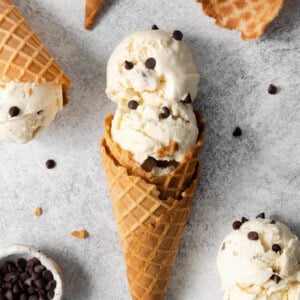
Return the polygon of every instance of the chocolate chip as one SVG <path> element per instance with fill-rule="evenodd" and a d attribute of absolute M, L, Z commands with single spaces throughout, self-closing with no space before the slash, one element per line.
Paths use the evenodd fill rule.
<path fill-rule="evenodd" d="M 53 290 L 56 288 L 56 281 L 55 280 L 51 280 L 51 282 L 50 280 L 46 286 L 46 290 L 48 291 Z"/>
<path fill-rule="evenodd" d="M 132 62 L 125 60 L 124 65 L 125 65 L 125 69 L 130 70 L 134 67 L 134 64 Z"/>
<path fill-rule="evenodd" d="M 9 109 L 9 114 L 12 118 L 18 116 L 20 112 L 20 109 L 18 107 L 14 106 Z"/>
<path fill-rule="evenodd" d="M 151 57 L 152 58 L 148 58 L 145 63 L 146 68 L 150 69 L 154 69 L 156 65 L 156 61 L 155 59 Z"/>
<path fill-rule="evenodd" d="M 33 267 L 33 266 L 41 264 L 41 263 L 38 259 L 34 257 L 34 258 L 31 259 L 27 261 L 27 267 Z"/>
<path fill-rule="evenodd" d="M 277 87 L 272 84 L 270 84 L 268 88 L 268 93 L 273 95 L 277 93 Z"/>
<path fill-rule="evenodd" d="M 269 278 L 274 281 L 278 284 L 281 280 L 281 279 L 278 275 L 274 274 Z"/>
<path fill-rule="evenodd" d="M 47 169 L 51 169 L 55 168 L 56 164 L 56 162 L 52 159 L 48 160 L 47 160 L 45 164 Z"/>
<path fill-rule="evenodd" d="M 281 248 L 280 245 L 276 244 L 273 244 L 272 246 L 272 250 L 277 253 L 277 252 L 281 252 Z"/>
<path fill-rule="evenodd" d="M 34 281 L 34 285 L 39 289 L 43 288 L 47 285 L 47 281 L 45 279 L 41 278 L 39 279 Z"/>
<path fill-rule="evenodd" d="M 225 241 L 222 245 L 221 249 L 222 251 L 225 250 L 226 246 Z"/>
<path fill-rule="evenodd" d="M 42 271 L 46 268 L 42 265 L 38 265 L 34 267 L 34 272 L 38 273 L 42 273 Z"/>
<path fill-rule="evenodd" d="M 29 286 L 27 290 L 30 295 L 34 294 L 35 292 L 35 288 L 31 286 L 30 287 Z"/>
<path fill-rule="evenodd" d="M 270 224 L 276 224 L 276 221 L 275 220 L 271 220 Z"/>
<path fill-rule="evenodd" d="M 47 295 L 48 299 L 52 299 L 53 298 L 55 293 L 54 292 L 53 290 L 52 290 L 48 292 Z"/>
<path fill-rule="evenodd" d="M 23 282 L 27 280 L 29 277 L 29 275 L 25 272 L 23 272 L 20 276 L 20 278 Z"/>
<path fill-rule="evenodd" d="M 264 213 L 260 213 L 260 214 L 256 216 L 256 219 L 262 218 L 260 219 L 265 219 L 265 213 L 263 212 Z"/>
<path fill-rule="evenodd" d="M 242 224 L 247 222 L 250 220 L 245 217 L 242 217 L 241 220 Z"/>
<path fill-rule="evenodd" d="M 234 230 L 239 230 L 242 224 L 240 221 L 236 221 L 234 222 L 233 222 L 232 226 Z"/>
<path fill-rule="evenodd" d="M 249 232 L 248 235 L 248 239 L 251 240 L 255 241 L 259 239 L 259 236 L 257 232 L 253 231 L 251 232 Z"/>
<path fill-rule="evenodd" d="M 14 294 L 17 294 L 21 292 L 20 288 L 18 284 L 14 284 L 13 286 L 13 290 L 12 290 Z"/>
<path fill-rule="evenodd" d="M 158 165 L 156 165 L 156 160 L 154 158 L 150 157 L 148 157 L 141 166 L 146 172 L 151 172 L 153 169 L 154 168 Z"/>
<path fill-rule="evenodd" d="M 184 97 L 186 98 L 180 101 L 183 103 L 188 104 L 192 103 L 192 99 L 190 93 L 188 93 L 186 97 Z"/>
<path fill-rule="evenodd" d="M 154 24 L 151 29 L 154 30 L 159 30 L 158 26 L 155 24 Z"/>
<path fill-rule="evenodd" d="M 27 300 L 28 299 L 26 295 L 23 293 L 22 295 L 21 293 L 19 300 Z"/>
<path fill-rule="evenodd" d="M 42 110 L 41 110 L 36 113 L 39 115 L 44 111 Z"/>
<path fill-rule="evenodd" d="M 138 102 L 134 100 L 130 100 L 128 103 L 128 108 L 132 110 L 136 110 L 138 106 Z"/>
<path fill-rule="evenodd" d="M 240 127 L 236 127 L 232 134 L 234 137 L 240 137 L 242 135 L 242 131 Z"/>
<path fill-rule="evenodd" d="M 53 276 L 52 272 L 48 270 L 44 270 L 42 274 L 42 275 L 45 279 L 49 281 L 53 280 Z"/>
<path fill-rule="evenodd" d="M 5 297 L 9 300 L 13 300 L 14 296 L 13 297 L 13 292 L 10 290 L 9 290 L 5 293 Z"/>
<path fill-rule="evenodd" d="M 19 258 L 17 261 L 17 265 L 19 269 L 25 269 L 27 262 L 24 258 Z"/>
<path fill-rule="evenodd" d="M 172 36 L 175 40 L 180 41 L 183 39 L 183 35 L 181 31 L 177 30 L 174 31 Z"/>
<path fill-rule="evenodd" d="M 39 297 L 36 295 L 31 295 L 29 298 L 29 300 L 39 300 Z"/>
<path fill-rule="evenodd" d="M 168 118 L 170 115 L 170 111 L 168 107 L 162 107 L 161 114 L 160 112 L 160 117 L 166 119 L 164 118 Z"/>
<path fill-rule="evenodd" d="M 40 278 L 41 276 L 41 274 L 34 272 L 33 272 L 31 276 L 31 279 L 34 281 Z"/>

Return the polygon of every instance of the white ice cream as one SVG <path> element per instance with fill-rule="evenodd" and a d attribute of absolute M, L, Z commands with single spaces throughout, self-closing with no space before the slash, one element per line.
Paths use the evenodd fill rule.
<path fill-rule="evenodd" d="M 291 232 L 286 226 L 278 222 L 272 225 L 271 220 L 259 218 L 253 221 L 245 222 L 239 230 L 234 230 L 226 237 L 221 246 L 218 255 L 217 262 L 222 282 L 223 288 L 225 292 L 224 300 L 300 300 L 300 243 L 298 237 Z M 250 240 L 247 233 L 254 232 L 258 233 L 259 240 Z M 278 253 L 271 249 L 273 245 L 279 245 L 281 249 Z M 280 280 L 278 283 L 273 279 L 274 275 L 279 276 Z"/>
<path fill-rule="evenodd" d="M 112 125 L 112 135 L 115 142 L 119 143 L 122 148 L 132 153 L 136 161 L 141 164 L 149 157 L 159 160 L 180 162 L 187 150 L 191 149 L 197 140 L 198 134 L 197 124 L 191 103 L 182 103 L 188 97 L 192 102 L 198 93 L 199 76 L 191 54 L 185 43 L 174 39 L 171 33 L 159 30 L 135 32 L 123 41 L 112 54 L 109 60 L 107 70 L 107 96 L 119 105 Z M 157 154 L 158 150 L 168 146 L 172 140 L 178 143 L 178 150 L 172 154 L 161 158 Z M 153 57 L 156 63 L 155 68 L 146 68 L 146 60 Z M 164 106 L 170 110 L 170 116 L 163 119 L 160 115 Z M 164 169 L 153 169 L 154 174 L 160 175 L 170 171 L 172 167 Z M 137 109 L 129 109 L 127 103 L 134 99 L 138 104 Z M 132 63 L 133 67 L 129 69 L 125 69 L 125 61 Z"/>
<path fill-rule="evenodd" d="M 57 114 L 63 107 L 63 94 L 61 85 L 54 83 L 21 83 L 11 82 L 0 84 L 0 139 L 6 141 L 11 142 L 24 143 L 28 142 L 34 138 L 36 134 L 51 124 Z M 19 114 L 15 116 L 11 116 L 9 112 L 12 107 L 17 107 L 19 110 Z"/>

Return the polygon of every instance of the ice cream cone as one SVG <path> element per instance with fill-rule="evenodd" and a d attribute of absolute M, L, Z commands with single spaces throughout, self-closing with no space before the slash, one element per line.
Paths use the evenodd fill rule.
<path fill-rule="evenodd" d="M 126 162 L 127 156 L 122 156 L 122 152 L 115 156 L 116 147 L 112 147 L 113 143 L 108 134 L 110 129 L 111 117 L 106 120 L 106 134 L 101 144 L 101 154 L 106 173 L 115 216 L 118 226 L 119 234 L 124 253 L 127 269 L 127 275 L 133 299 L 164 299 L 167 290 L 168 282 L 171 276 L 175 260 L 183 233 L 188 217 L 192 201 L 196 188 L 199 175 L 199 154 L 204 137 L 204 120 L 198 115 L 200 127 L 199 141 L 193 150 L 185 158 L 183 164 L 186 168 L 179 168 L 167 176 L 161 176 L 159 185 L 154 183 L 154 177 L 132 165 L 133 160 Z M 164 192 L 162 183 L 167 180 L 172 181 L 174 177 L 178 182 L 185 181 L 185 185 L 180 185 L 175 192 L 175 184 L 169 192 L 168 183 Z M 178 197 L 170 197 L 166 200 L 161 200 L 161 195 L 169 195 L 177 193 Z M 183 170 L 182 176 L 186 179 L 180 180 L 179 170 Z M 188 158 L 194 163 L 187 164 Z"/>
<path fill-rule="evenodd" d="M 65 94 L 71 83 L 63 71 L 31 28 L 27 23 L 15 6 L 10 0 L 1 0 L 0 3 L 0 80 L 5 83 L 13 81 L 16 82 L 33 83 L 54 82 L 62 85 Z"/>
<path fill-rule="evenodd" d="M 204 130 L 205 124 L 204 118 L 200 116 L 200 114 L 196 112 L 199 131 L 199 137 L 197 142 L 193 149 L 192 149 L 186 153 L 182 161 L 171 173 L 161 176 L 154 176 L 151 172 L 147 172 L 143 169 L 140 166 L 132 157 L 131 153 L 122 149 L 118 144 L 113 141 L 111 134 L 111 123 L 114 116 L 108 116 L 105 122 L 106 126 L 105 131 L 105 141 L 113 156 L 120 164 L 126 168 L 130 175 L 138 176 L 143 178 L 148 182 L 155 185 L 160 193 L 160 199 L 177 198 L 179 197 L 182 191 L 188 187 L 190 183 L 199 159 L 199 153 L 202 147 L 205 134 Z"/>
<path fill-rule="evenodd" d="M 240 31 L 244 40 L 248 40 L 258 38 L 262 35 L 265 29 L 271 21 L 272 22 L 277 16 L 283 6 L 284 0 L 273 0 L 269 1 L 263 0 L 248 1 L 244 0 L 235 1 L 205 0 L 195 0 L 199 3 L 202 3 L 204 13 L 209 16 L 214 18 L 218 26 L 230 29 L 236 29 Z"/>
<path fill-rule="evenodd" d="M 104 5 L 104 0 L 86 0 L 85 9 L 85 29 L 91 29 L 98 15 L 101 11 Z"/>

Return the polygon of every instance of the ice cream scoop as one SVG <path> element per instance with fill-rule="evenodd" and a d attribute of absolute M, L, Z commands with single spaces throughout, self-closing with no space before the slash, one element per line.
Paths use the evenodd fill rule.
<path fill-rule="evenodd" d="M 290 231 L 288 227 L 277 221 L 266 219 L 263 214 L 255 220 L 249 221 L 244 218 L 233 223 L 233 230 L 224 240 L 219 251 L 217 261 L 223 287 L 225 291 L 224 300 L 298 300 L 300 297 L 300 242 L 297 236 Z"/>
<path fill-rule="evenodd" d="M 199 76 L 190 51 L 184 42 L 182 33 L 178 30 L 171 33 L 160 30 L 139 31 L 131 35 L 122 42 L 112 54 L 109 60 L 107 70 L 107 96 L 119 105 L 112 124 L 112 134 L 114 141 L 120 145 L 122 149 L 129 151 L 140 165 L 147 166 L 147 169 L 156 175 L 160 175 L 170 172 L 182 159 L 185 153 L 195 145 L 198 137 L 198 128 L 194 112 L 191 104 L 198 92 Z M 171 149 L 169 145 L 176 145 L 171 152 L 164 149 Z"/>
<path fill-rule="evenodd" d="M 25 83 L 10 82 L 0 84 L 0 139 L 11 142 L 26 143 L 33 139 L 37 134 L 39 132 L 50 125 L 55 118 L 56 114 L 63 108 L 63 94 L 62 85 L 55 83 Z"/>

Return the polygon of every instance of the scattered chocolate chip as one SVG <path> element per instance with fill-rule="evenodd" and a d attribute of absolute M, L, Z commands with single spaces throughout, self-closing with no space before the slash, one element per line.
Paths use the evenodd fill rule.
<path fill-rule="evenodd" d="M 9 109 L 9 114 L 12 118 L 18 116 L 20 112 L 20 109 L 18 107 L 14 106 Z"/>
<path fill-rule="evenodd" d="M 130 100 L 128 103 L 128 108 L 132 110 L 136 110 L 138 106 L 138 102 L 135 100 Z"/>
<path fill-rule="evenodd" d="M 156 160 L 154 158 L 150 157 L 148 157 L 141 166 L 146 172 L 151 172 L 153 169 L 154 168 L 158 165 L 156 165 Z"/>
<path fill-rule="evenodd" d="M 154 24 L 151 29 L 154 30 L 159 30 L 158 26 L 155 24 Z"/>
<path fill-rule="evenodd" d="M 160 112 L 160 117 L 166 119 L 164 118 L 168 118 L 170 115 L 170 109 L 167 107 L 162 107 L 161 114 Z"/>
<path fill-rule="evenodd" d="M 234 222 L 233 222 L 232 226 L 234 230 L 239 230 L 242 224 L 240 221 L 236 221 Z"/>
<path fill-rule="evenodd" d="M 281 252 L 281 248 L 280 245 L 276 244 L 273 244 L 272 246 L 272 250 L 277 253 L 277 252 Z"/>
<path fill-rule="evenodd" d="M 270 224 L 276 224 L 276 221 L 275 220 L 271 220 Z"/>
<path fill-rule="evenodd" d="M 51 160 L 47 160 L 45 164 L 47 169 L 51 169 L 55 168 L 56 164 L 56 162 L 54 160 L 50 159 Z"/>
<path fill-rule="evenodd" d="M 248 235 L 248 239 L 251 240 L 255 241 L 259 239 L 259 236 L 257 232 L 253 231 L 251 232 L 249 232 Z"/>
<path fill-rule="evenodd" d="M 39 115 L 44 111 L 42 110 L 41 110 L 36 113 Z"/>
<path fill-rule="evenodd" d="M 275 85 L 271 84 L 270 84 L 268 88 L 268 93 L 273 95 L 277 93 L 277 87 Z"/>
<path fill-rule="evenodd" d="M 154 69 L 156 65 L 156 61 L 155 59 L 151 57 L 152 58 L 148 58 L 145 63 L 146 68 L 150 69 Z"/>
<path fill-rule="evenodd" d="M 278 284 L 281 280 L 280 276 L 279 276 L 275 274 L 274 274 L 269 278 L 274 281 Z"/>
<path fill-rule="evenodd" d="M 240 137 L 242 135 L 242 131 L 240 127 L 236 127 L 232 134 L 234 137 Z"/>
<path fill-rule="evenodd" d="M 225 250 L 226 246 L 225 241 L 222 245 L 221 249 L 222 251 Z"/>
<path fill-rule="evenodd" d="M 39 297 L 36 295 L 31 295 L 29 298 L 29 300 L 39 300 Z"/>
<path fill-rule="evenodd" d="M 54 296 L 54 291 L 52 290 L 48 292 L 47 295 L 48 299 L 52 299 Z"/>
<path fill-rule="evenodd" d="M 184 100 L 181 100 L 181 102 L 187 104 L 191 104 L 192 103 L 192 99 L 190 93 L 188 93 Z"/>
<path fill-rule="evenodd" d="M 175 40 L 180 41 L 183 39 L 183 35 L 181 31 L 177 30 L 174 31 L 172 36 Z"/>
<path fill-rule="evenodd" d="M 260 214 L 256 216 L 256 219 L 262 218 L 260 219 L 265 219 L 265 213 L 263 212 L 264 213 L 260 213 Z"/>
<path fill-rule="evenodd" d="M 241 220 L 242 224 L 247 222 L 250 220 L 248 218 L 244 217 L 242 217 Z"/>
<path fill-rule="evenodd" d="M 124 65 L 126 70 L 131 70 L 134 66 L 134 64 L 132 62 L 125 60 Z"/>
<path fill-rule="evenodd" d="M 28 299 L 26 295 L 27 294 L 22 293 L 24 294 L 21 294 L 19 300 L 27 300 Z"/>

